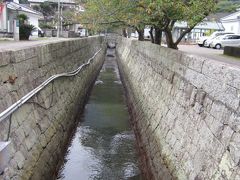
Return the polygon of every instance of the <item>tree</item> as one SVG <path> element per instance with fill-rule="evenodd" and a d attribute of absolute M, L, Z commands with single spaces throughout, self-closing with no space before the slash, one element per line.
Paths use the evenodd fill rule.
<path fill-rule="evenodd" d="M 52 27 L 50 26 L 54 27 L 56 25 L 57 19 L 57 14 L 56 16 L 57 10 L 57 3 L 52 2 L 48 2 L 46 1 L 39 4 L 40 5 L 35 5 L 32 7 L 33 9 L 42 13 L 44 17 L 44 21 L 41 22 L 41 26 L 44 27 Z"/>
<path fill-rule="evenodd" d="M 144 28 L 148 24 L 151 28 L 150 32 L 153 43 L 160 44 L 163 31 L 165 35 L 168 47 L 170 48 L 177 49 L 177 46 L 184 36 L 188 33 L 211 12 L 213 11 L 216 4 L 216 0 L 148 0 L 88 0 L 86 6 L 86 13 L 82 17 L 82 21 L 90 26 L 90 28 L 98 28 L 102 29 L 106 26 L 109 27 L 131 27 L 135 29 L 139 34 L 139 40 L 143 40 L 143 36 Z M 172 33 L 174 26 L 177 21 L 183 21 L 187 22 L 187 28 L 180 35 L 176 40 L 173 39 L 173 35 Z M 153 28 L 155 31 L 155 39 L 153 36 Z"/>
<path fill-rule="evenodd" d="M 200 22 L 213 11 L 216 4 L 216 0 L 200 0 L 202 1 L 196 0 L 191 0 L 187 1 L 178 1 L 177 4 L 178 9 L 174 10 L 178 12 L 173 12 L 172 11 L 173 15 L 166 13 L 167 21 L 168 25 L 166 27 L 164 31 L 165 33 L 168 47 L 172 48 L 177 49 L 177 46 L 184 36 L 188 33 Z M 172 32 L 173 27 L 176 22 L 177 21 L 183 21 L 187 22 L 188 27 L 182 32 L 181 33 L 179 37 L 175 42 L 173 41 Z"/>
<path fill-rule="evenodd" d="M 19 0 L 19 3 L 22 4 L 29 4 L 28 0 Z"/>
<path fill-rule="evenodd" d="M 185 35 L 188 33 L 211 12 L 213 11 L 216 4 L 216 0 L 200 0 L 202 1 L 196 0 L 159 0 L 155 1 L 149 0 L 142 0 L 140 5 L 148 14 L 151 18 L 149 23 L 153 24 L 156 34 L 160 33 L 164 32 L 166 37 L 167 45 L 170 48 L 177 49 L 177 46 Z M 174 42 L 172 31 L 174 26 L 177 21 L 183 21 L 187 22 L 188 27 L 182 32 L 178 38 Z M 155 40 L 157 40 L 156 38 L 155 36 Z"/>
<path fill-rule="evenodd" d="M 238 0 L 220 0 L 218 4 L 217 3 L 216 12 L 235 12 L 236 10 L 236 9 L 240 8 L 240 1 Z"/>
<path fill-rule="evenodd" d="M 126 34 L 125 33 L 124 29 L 128 27 L 133 28 L 139 33 L 139 40 L 143 40 L 144 38 L 144 28 L 146 24 L 145 23 L 143 14 L 144 12 L 141 8 L 137 6 L 138 1 L 120 0 L 89 0 L 86 4 L 86 11 L 80 18 L 81 22 L 86 25 L 88 26 L 88 28 L 97 30 L 110 29 L 114 28 L 119 27 L 123 28 L 123 34 Z"/>

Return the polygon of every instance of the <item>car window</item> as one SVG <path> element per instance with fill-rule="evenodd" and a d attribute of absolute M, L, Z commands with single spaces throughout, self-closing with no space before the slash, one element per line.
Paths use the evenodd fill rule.
<path fill-rule="evenodd" d="M 239 36 L 235 35 L 232 35 L 232 37 L 231 35 L 229 39 L 239 39 Z"/>
<path fill-rule="evenodd" d="M 223 37 L 224 40 L 230 39 L 232 37 L 228 35 L 228 36 Z"/>

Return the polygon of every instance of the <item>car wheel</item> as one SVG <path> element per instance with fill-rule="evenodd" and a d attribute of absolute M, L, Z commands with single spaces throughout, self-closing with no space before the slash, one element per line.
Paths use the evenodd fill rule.
<path fill-rule="evenodd" d="M 205 44 L 206 40 L 203 41 L 203 45 L 205 48 Z"/>
<path fill-rule="evenodd" d="M 199 47 L 203 47 L 203 44 L 198 44 Z"/>
<path fill-rule="evenodd" d="M 217 49 L 221 49 L 221 44 L 216 44 L 215 47 Z"/>

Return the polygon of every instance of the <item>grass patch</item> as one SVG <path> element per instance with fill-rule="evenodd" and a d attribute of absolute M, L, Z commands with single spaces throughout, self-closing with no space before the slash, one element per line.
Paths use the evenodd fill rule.
<path fill-rule="evenodd" d="M 236 60 L 240 61 L 240 57 L 236 57 L 224 54 L 220 54 L 220 56 L 224 57 L 229 59 Z"/>

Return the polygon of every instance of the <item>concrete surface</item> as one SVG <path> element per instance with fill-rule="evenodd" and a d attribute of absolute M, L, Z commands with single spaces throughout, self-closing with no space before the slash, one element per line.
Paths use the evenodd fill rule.
<path fill-rule="evenodd" d="M 46 44 L 59 42 L 64 41 L 68 41 L 76 39 L 81 39 L 79 38 L 38 38 L 40 39 L 36 39 L 27 41 L 19 41 L 5 40 L 0 41 L 0 52 L 3 51 L 16 50 L 30 47 L 35 46 L 42 45 Z"/>

